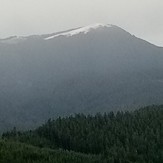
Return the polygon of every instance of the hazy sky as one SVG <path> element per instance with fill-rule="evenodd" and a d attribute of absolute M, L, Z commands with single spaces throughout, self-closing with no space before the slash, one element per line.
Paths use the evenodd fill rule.
<path fill-rule="evenodd" d="M 7 37 L 13 35 L 28 35 L 35 34 L 52 33 L 54 32 L 81 26 L 97 23 L 105 23 L 117 25 L 123 28 L 131 33 L 135 35 L 151 42 L 158 45 L 163 46 L 163 0 L 0 0 L 0 38 Z"/>

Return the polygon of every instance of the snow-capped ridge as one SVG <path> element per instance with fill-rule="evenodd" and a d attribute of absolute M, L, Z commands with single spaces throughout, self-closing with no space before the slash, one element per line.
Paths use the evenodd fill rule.
<path fill-rule="evenodd" d="M 4 39 L 0 39 L 0 41 L 1 43 L 14 44 L 18 43 L 22 41 L 24 41 L 28 38 L 21 36 L 12 36 Z"/>
<path fill-rule="evenodd" d="M 114 26 L 112 25 L 99 23 L 95 23 L 97 24 L 94 24 L 82 27 L 76 28 L 74 29 L 61 32 L 54 33 L 52 34 L 40 35 L 24 36 L 12 36 L 7 38 L 1 39 L 0 38 L 0 43 L 11 44 L 15 44 L 23 42 L 32 38 L 38 39 L 49 40 L 57 37 L 62 36 L 68 37 L 80 34 L 86 34 L 90 32 L 99 28 L 109 28 Z"/>
<path fill-rule="evenodd" d="M 63 32 L 58 34 L 53 34 L 55 35 L 46 38 L 43 40 L 49 40 L 59 36 L 64 36 L 68 37 L 79 34 L 81 33 L 86 34 L 92 30 L 104 27 L 112 27 L 112 25 L 107 24 L 95 23 L 97 24 L 90 25 L 83 27 L 78 28 L 67 32 Z"/>

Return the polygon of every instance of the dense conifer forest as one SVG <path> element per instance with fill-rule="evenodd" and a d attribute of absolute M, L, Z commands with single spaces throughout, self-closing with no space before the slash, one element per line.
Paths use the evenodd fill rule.
<path fill-rule="evenodd" d="M 71 162 L 76 163 L 123 163 L 163 163 L 163 106 L 150 106 L 130 112 L 111 112 L 102 114 L 98 113 L 94 115 L 77 114 L 72 116 L 54 119 L 50 119 L 40 127 L 34 130 L 28 131 L 19 131 L 15 128 L 11 131 L 3 133 L 0 142 L 0 162 L 5 163 L 29 163 L 42 163 L 40 162 L 49 163 L 67 163 Z"/>

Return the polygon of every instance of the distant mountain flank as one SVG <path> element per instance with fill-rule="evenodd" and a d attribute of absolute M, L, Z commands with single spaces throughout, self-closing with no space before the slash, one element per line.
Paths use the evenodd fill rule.
<path fill-rule="evenodd" d="M 1 130 L 5 130 L 14 126 L 21 128 L 25 127 L 29 128 L 37 126 L 50 117 L 64 116 L 76 113 L 89 113 L 104 112 L 122 110 L 131 110 L 143 106 L 153 104 L 161 104 L 163 97 L 163 49 L 149 43 L 132 35 L 118 26 L 98 23 L 96 24 L 55 33 L 42 35 L 36 35 L 25 37 L 19 37 L 15 36 L 5 39 L 0 39 L 0 115 L 1 113 L 0 124 Z"/>

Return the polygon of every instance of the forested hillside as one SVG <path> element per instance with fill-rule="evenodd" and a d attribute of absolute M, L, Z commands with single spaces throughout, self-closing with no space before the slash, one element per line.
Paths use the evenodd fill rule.
<path fill-rule="evenodd" d="M 29 156 L 30 160 L 29 162 L 36 162 L 40 160 L 46 160 L 42 162 L 57 162 L 58 155 L 61 157 L 60 162 L 68 162 L 67 159 L 71 162 L 89 162 L 128 163 L 162 163 L 163 161 L 163 106 L 149 106 L 151 107 L 142 108 L 132 112 L 121 112 L 113 113 L 113 112 L 102 114 L 91 115 L 77 114 L 73 116 L 55 119 L 55 120 L 50 119 L 43 125 L 35 130 L 25 132 L 17 131 L 16 128 L 9 132 L 3 133 L 2 137 L 0 153 L 0 162 L 3 158 L 3 162 L 9 156 L 14 160 L 21 160 L 21 163 L 28 162 L 25 158 Z M 62 150 L 78 152 L 83 153 L 83 155 L 67 152 L 64 153 Z M 14 142 L 15 143 L 7 144 L 10 142 Z M 28 147 L 24 145 L 28 143 Z M 24 143 L 18 145 L 17 143 Z"/>
<path fill-rule="evenodd" d="M 12 142 L 8 142 L 0 140 L 0 163 L 95 163 L 100 162 L 100 158 L 96 156 L 80 154 L 80 153 L 71 152 L 60 150 L 42 149 L 28 145 L 20 143 Z"/>

